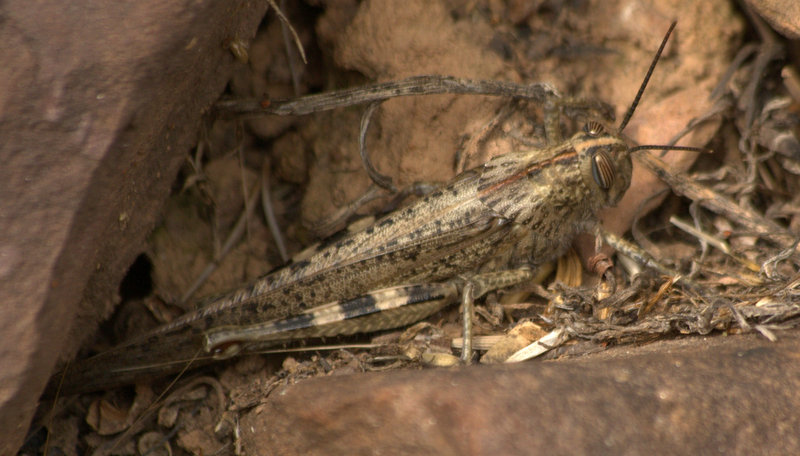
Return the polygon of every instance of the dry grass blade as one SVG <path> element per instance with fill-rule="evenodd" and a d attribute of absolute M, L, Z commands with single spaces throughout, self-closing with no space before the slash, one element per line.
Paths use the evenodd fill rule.
<path fill-rule="evenodd" d="M 566 332 L 563 328 L 559 328 L 550 332 L 535 342 L 513 354 L 504 362 L 509 363 L 515 363 L 524 361 L 541 355 L 563 343 L 568 339 Z"/>
<path fill-rule="evenodd" d="M 284 239 L 277 221 L 273 208 L 272 200 L 269 189 L 269 176 L 268 163 L 266 160 L 262 166 L 261 189 L 261 196 L 262 208 L 265 219 L 277 247 L 283 263 L 289 262 L 289 257 Z"/>

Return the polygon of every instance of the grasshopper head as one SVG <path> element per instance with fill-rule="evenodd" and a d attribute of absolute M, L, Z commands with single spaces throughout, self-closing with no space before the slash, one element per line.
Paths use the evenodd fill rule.
<path fill-rule="evenodd" d="M 624 118 L 614 134 L 608 133 L 600 123 L 591 121 L 587 123 L 583 132 L 576 135 L 573 140 L 576 149 L 580 154 L 582 177 L 588 188 L 599 190 L 591 194 L 600 195 L 605 199 L 595 200 L 599 205 L 612 206 L 618 202 L 627 190 L 630 185 L 632 174 L 631 154 L 641 150 L 669 150 L 704 151 L 700 148 L 666 145 L 642 145 L 630 148 L 622 139 L 622 133 L 633 115 L 656 65 L 672 32 L 676 26 L 676 22 L 672 22 L 656 53 L 633 101 L 626 112 Z"/>
<path fill-rule="evenodd" d="M 621 138 L 622 133 L 632 116 L 639 102 L 656 65 L 672 32 L 676 26 L 676 22 L 672 22 L 656 53 L 633 101 L 627 111 L 615 134 L 611 134 L 605 130 L 602 124 L 592 121 L 587 123 L 582 133 L 578 133 L 573 139 L 573 143 L 580 156 L 582 177 L 585 184 L 591 191 L 597 205 L 604 206 L 613 206 L 620 200 L 630 185 L 632 174 L 631 150 Z"/>
<path fill-rule="evenodd" d="M 620 138 L 605 131 L 601 124 L 594 122 L 589 122 L 582 133 L 577 134 L 574 143 L 580 157 L 580 164 L 583 181 L 597 198 L 599 204 L 603 206 L 612 206 L 616 204 L 627 190 L 631 182 L 632 166 L 630 152 L 626 143 Z"/>

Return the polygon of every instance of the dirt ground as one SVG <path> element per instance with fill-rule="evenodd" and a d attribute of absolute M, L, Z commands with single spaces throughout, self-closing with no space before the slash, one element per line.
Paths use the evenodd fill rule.
<path fill-rule="evenodd" d="M 678 25 L 625 133 L 636 144 L 666 144 L 681 134 L 679 144 L 709 148 L 713 153 L 669 152 L 663 156 L 670 174 L 685 177 L 690 183 L 670 186 L 636 162 L 632 186 L 618 206 L 602 214 L 603 225 L 618 235 L 628 234 L 655 258 L 695 281 L 705 293 L 721 295 L 735 304 L 732 308 L 715 308 L 659 273 L 644 271 L 628 258 L 615 258 L 618 293 L 603 301 L 594 294 L 599 279 L 587 273 L 560 286 L 551 274 L 533 294 L 493 297 L 480 305 L 476 333 L 499 336 L 521 321 L 538 326 L 538 336 L 570 320 L 574 338 L 545 357 L 565 360 L 613 346 L 670 340 L 682 335 L 732 335 L 750 331 L 776 338 L 797 323 L 797 256 L 780 254 L 793 245 L 764 220 L 796 233 L 800 223 L 799 92 L 792 92 L 791 48 L 784 59 L 766 58 L 779 36 L 766 36 L 732 1 L 651 1 L 403 1 L 312 0 L 286 3 L 284 10 L 306 55 L 305 65 L 287 27 L 270 11 L 253 42 L 232 47 L 243 60 L 224 97 L 272 100 L 419 75 L 436 74 L 527 83 L 546 81 L 564 94 L 601 100 L 613 106 L 618 123 L 633 99 L 654 54 L 673 18 Z M 225 291 L 281 266 L 285 262 L 264 216 L 263 199 L 268 199 L 290 256 L 343 227 L 341 211 L 368 191 L 371 183 L 358 154 L 358 127 L 364 107 L 352 107 L 306 116 L 226 116 L 210 113 L 147 247 L 121 287 L 124 304 L 85 353 L 96 352 L 192 309 L 198 298 Z M 449 309 L 410 329 L 323 342 L 336 348 L 247 357 L 172 380 L 44 402 L 22 454 L 36 454 L 46 447 L 54 454 L 274 454 L 243 434 L 241 423 L 266 427 L 247 434 L 270 433 L 266 423 L 252 418 L 271 404 L 273 392 L 309 378 L 422 368 L 427 359 L 454 353 L 450 340 L 460 337 L 458 309 Z M 374 166 L 401 188 L 417 182 L 444 182 L 492 157 L 542 139 L 541 108 L 489 96 L 435 95 L 388 100 L 376 112 L 367 142 Z M 390 206 L 391 196 L 384 195 L 359 208 L 357 215 L 379 214 Z M 594 237 L 586 237 L 573 254 L 585 263 L 594 252 Z M 741 212 L 720 210 L 709 195 L 727 197 Z M 380 348 L 360 349 L 362 343 L 380 344 Z M 336 394 L 320 385 L 318 394 Z"/>

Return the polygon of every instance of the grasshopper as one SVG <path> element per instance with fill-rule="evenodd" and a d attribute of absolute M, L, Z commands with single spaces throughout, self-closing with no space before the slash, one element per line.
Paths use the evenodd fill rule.
<path fill-rule="evenodd" d="M 197 366 L 298 339 L 358 333 L 403 326 L 422 319 L 461 298 L 465 305 L 489 291 L 518 284 L 531 278 L 533 268 L 562 254 L 577 234 L 593 227 L 599 209 L 616 204 L 630 185 L 632 170 L 631 153 L 645 149 L 697 149 L 661 146 L 628 146 L 621 135 L 636 107 L 673 28 L 672 23 L 634 99 L 618 129 L 608 132 L 599 122 L 588 122 L 583 131 L 545 147 L 507 153 L 458 175 L 452 181 L 406 207 L 391 212 L 364 229 L 314 248 L 305 258 L 258 279 L 132 341 L 72 365 L 61 375 L 54 376 L 51 388 L 63 380 L 62 394 L 112 387 Z M 558 121 L 545 124 L 548 130 L 558 125 Z"/>

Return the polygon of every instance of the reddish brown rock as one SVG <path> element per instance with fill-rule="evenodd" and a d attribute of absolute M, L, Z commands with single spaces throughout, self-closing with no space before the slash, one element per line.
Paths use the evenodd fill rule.
<path fill-rule="evenodd" d="M 241 427 L 245 453 L 256 455 L 327 454 L 700 454 L 797 454 L 800 450 L 798 406 L 800 402 L 795 392 L 800 385 L 800 370 L 795 359 L 800 349 L 800 332 L 783 333 L 776 344 L 758 336 L 695 338 L 662 342 L 639 348 L 621 347 L 590 358 L 565 361 L 446 370 L 408 371 L 312 379 L 273 392 L 266 403 L 242 416 Z"/>
<path fill-rule="evenodd" d="M 783 35 L 792 39 L 800 39 L 800 3 L 794 0 L 747 0 L 746 3 L 762 17 L 768 21 L 770 25 Z"/>
<path fill-rule="evenodd" d="M 225 45 L 235 39 L 250 40 L 265 11 L 266 1 L 200 2 L 148 1 L 128 3 L 43 1 L 35 3 L 13 0 L 3 3 L 0 15 L 0 158 L 0 354 L 0 454 L 12 454 L 22 441 L 38 397 L 59 356 L 70 356 L 113 308 L 120 280 L 138 253 L 184 157 L 194 142 L 200 118 L 223 89 L 237 60 Z"/>

